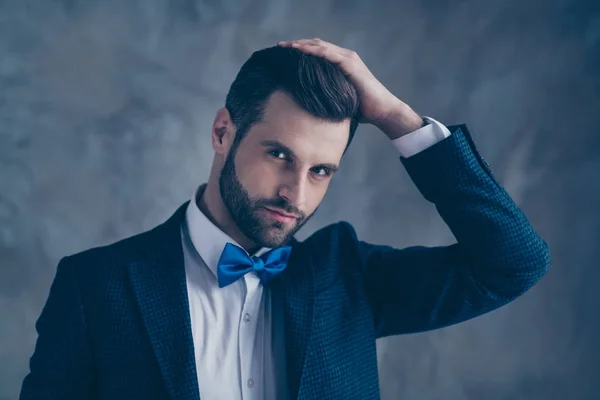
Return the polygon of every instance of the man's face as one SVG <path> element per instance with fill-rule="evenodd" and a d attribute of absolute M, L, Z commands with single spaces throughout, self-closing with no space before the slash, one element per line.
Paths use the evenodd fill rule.
<path fill-rule="evenodd" d="M 350 120 L 339 123 L 332 123 L 316 118 L 296 105 L 292 98 L 282 92 L 275 92 L 266 104 L 263 120 L 253 125 L 237 148 L 233 147 L 229 150 L 219 179 L 220 193 L 225 205 L 243 234 L 258 245 L 273 248 L 285 244 L 311 217 L 324 197 L 332 177 L 338 167 L 349 137 Z"/>

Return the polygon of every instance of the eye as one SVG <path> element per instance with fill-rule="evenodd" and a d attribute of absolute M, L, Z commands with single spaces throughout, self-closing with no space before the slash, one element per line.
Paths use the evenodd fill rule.
<path fill-rule="evenodd" d="M 276 158 L 280 159 L 285 160 L 289 159 L 288 155 L 284 152 L 280 150 L 274 149 L 268 151 L 268 154 Z"/>
<path fill-rule="evenodd" d="M 331 170 L 325 167 L 316 167 L 311 170 L 314 172 L 314 173 L 322 177 L 327 177 L 331 175 Z"/>

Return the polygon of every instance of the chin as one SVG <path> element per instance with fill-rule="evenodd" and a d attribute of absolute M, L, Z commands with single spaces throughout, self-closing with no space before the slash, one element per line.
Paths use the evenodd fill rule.
<path fill-rule="evenodd" d="M 247 236 L 255 243 L 261 247 L 274 248 L 285 245 L 301 226 L 298 220 L 288 223 L 277 221 L 265 216 L 263 213 L 255 213 L 253 219 L 255 229 L 250 229 Z"/>
<path fill-rule="evenodd" d="M 257 242 L 263 247 L 273 248 L 281 246 L 288 242 L 289 238 L 293 235 L 293 227 L 277 227 L 271 226 L 263 228 L 257 238 Z"/>
<path fill-rule="evenodd" d="M 278 234 L 269 234 L 261 235 L 260 240 L 262 247 L 266 247 L 271 248 L 279 247 L 286 243 L 288 240 L 289 235 L 286 233 L 282 233 Z"/>

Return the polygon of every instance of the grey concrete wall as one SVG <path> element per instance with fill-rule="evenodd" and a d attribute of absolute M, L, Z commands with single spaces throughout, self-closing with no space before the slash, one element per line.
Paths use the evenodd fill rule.
<path fill-rule="evenodd" d="M 253 51 L 284 39 L 317 36 L 357 51 L 385 85 L 423 114 L 449 124 L 467 122 L 479 148 L 505 186 L 551 246 L 554 266 L 541 283 L 515 303 L 481 318 L 436 332 L 385 339 L 378 344 L 383 399 L 425 400 L 510 399 L 598 399 L 600 312 L 600 245 L 600 133 L 600 7 L 597 2 L 568 0 L 438 1 L 344 0 L 125 0 L 81 1 L 1 0 L 0 5 L 0 399 L 16 399 L 36 337 L 34 327 L 60 257 L 130 235 L 160 223 L 206 179 L 212 157 L 209 134 L 212 121 L 237 70 Z M 325 224 L 343 219 L 354 223 L 362 239 L 398 246 L 448 244 L 454 239 L 433 208 L 419 194 L 400 165 L 396 152 L 380 132 L 362 126 L 319 212 L 302 233 L 302 238 Z"/>

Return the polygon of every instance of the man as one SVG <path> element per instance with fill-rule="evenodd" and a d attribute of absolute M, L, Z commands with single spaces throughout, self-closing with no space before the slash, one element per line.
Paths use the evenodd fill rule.
<path fill-rule="evenodd" d="M 226 107 L 218 111 L 212 127 L 212 144 L 216 154 L 208 181 L 165 223 L 136 237 L 61 259 L 48 299 L 37 324 L 39 336 L 20 399 L 379 399 L 379 390 L 375 340 L 380 337 L 436 329 L 481 315 L 514 300 L 536 283 L 549 267 L 548 248 L 494 177 L 476 150 L 465 125 L 446 127 L 431 118 L 422 118 L 381 84 L 353 52 L 318 39 L 283 42 L 255 53 L 242 67 L 227 96 Z M 361 242 L 350 224 L 343 222 L 327 226 L 300 243 L 293 236 L 317 209 L 356 129 L 359 120 L 379 127 L 399 150 L 402 162 L 425 199 L 434 203 L 458 241 L 447 247 L 398 249 Z"/>

